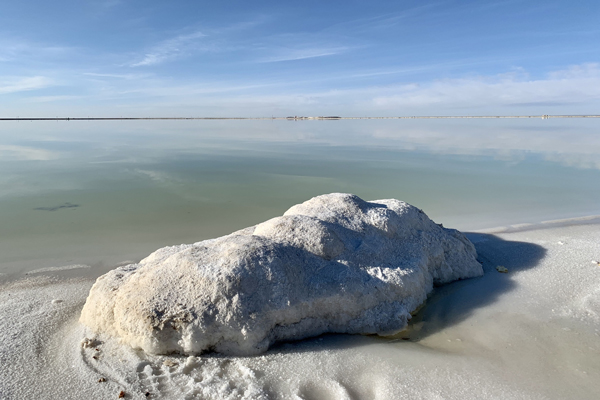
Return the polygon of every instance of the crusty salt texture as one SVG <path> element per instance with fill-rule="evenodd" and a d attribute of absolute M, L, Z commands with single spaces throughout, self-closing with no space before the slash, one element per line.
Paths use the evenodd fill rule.
<path fill-rule="evenodd" d="M 354 195 L 335 193 L 316 197 L 289 209 L 284 215 L 217 239 L 159 249 L 137 264 L 120 267 L 98 278 L 91 290 L 79 320 L 96 332 L 118 337 L 124 343 L 152 354 L 182 353 L 191 354 L 214 351 L 232 355 L 247 355 L 265 352 L 273 342 L 306 338 L 327 332 L 390 335 L 405 328 L 412 312 L 424 301 L 434 285 L 482 275 L 482 266 L 477 262 L 475 248 L 462 233 L 436 225 L 418 208 L 394 199 L 367 202 Z"/>

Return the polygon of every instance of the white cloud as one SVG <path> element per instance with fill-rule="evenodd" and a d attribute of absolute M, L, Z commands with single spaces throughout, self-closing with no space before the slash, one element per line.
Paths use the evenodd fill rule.
<path fill-rule="evenodd" d="M 555 80 L 578 79 L 576 80 L 585 79 L 600 79 L 600 64 L 596 63 L 587 63 L 580 65 L 572 65 L 565 69 L 552 72 L 548 74 L 548 78 Z"/>
<path fill-rule="evenodd" d="M 586 64 L 570 67 L 564 70 L 552 72 L 542 79 L 531 79 L 522 73 L 503 74 L 494 76 L 483 76 L 435 81 L 423 84 L 412 84 L 399 86 L 391 90 L 386 90 L 386 94 L 373 97 L 372 102 L 376 108 L 389 108 L 423 106 L 470 107 L 478 108 L 482 105 L 491 106 L 521 106 L 532 105 L 545 106 L 573 104 L 600 100 L 600 69 L 598 64 Z"/>
<path fill-rule="evenodd" d="M 0 81 L 0 94 L 4 94 L 36 90 L 45 88 L 53 85 L 53 81 L 49 78 L 42 76 L 35 76 L 31 77 L 19 77 L 2 81 Z"/>
<path fill-rule="evenodd" d="M 149 52 L 145 54 L 142 60 L 130 64 L 131 67 L 137 67 L 153 65 L 173 60 L 186 55 L 191 49 L 197 40 L 198 39 L 207 36 L 201 32 L 194 32 L 194 33 L 182 35 L 164 41 L 151 48 Z"/>

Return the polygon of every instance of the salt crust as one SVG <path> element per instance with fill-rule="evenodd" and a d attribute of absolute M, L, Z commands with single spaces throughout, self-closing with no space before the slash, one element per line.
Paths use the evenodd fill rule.
<path fill-rule="evenodd" d="M 178 353 L 192 355 L 210 350 L 233 355 L 249 355 L 264 352 L 275 342 L 300 339 L 328 332 L 389 335 L 405 329 L 411 313 L 424 301 L 434 285 L 482 275 L 482 266 L 477 262 L 475 247 L 459 232 L 436 225 L 418 208 L 394 199 L 367 202 L 354 195 L 336 193 L 317 197 L 289 209 L 284 215 L 217 239 L 159 249 L 137 264 L 120 267 L 98 278 L 91 290 L 79 320 L 96 333 L 120 338 L 121 342 L 151 354 Z"/>

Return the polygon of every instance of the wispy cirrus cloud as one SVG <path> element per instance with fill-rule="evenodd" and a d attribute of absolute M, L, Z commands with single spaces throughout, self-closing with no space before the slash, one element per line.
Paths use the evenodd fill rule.
<path fill-rule="evenodd" d="M 122 79 L 127 80 L 132 80 L 146 78 L 152 76 L 149 74 L 127 74 L 105 73 L 101 73 L 85 72 L 81 74 L 86 77 L 97 78 Z"/>
<path fill-rule="evenodd" d="M 0 62 L 11 62 L 16 61 L 21 62 L 25 59 L 34 58 L 46 60 L 55 57 L 63 56 L 73 50 L 71 47 L 34 43 L 14 38 L 12 39 L 4 39 L 0 40 Z"/>
<path fill-rule="evenodd" d="M 336 47 L 310 47 L 291 49 L 283 49 L 272 56 L 260 59 L 259 62 L 265 63 L 289 61 L 308 59 L 313 58 L 330 56 L 340 54 L 348 51 L 351 47 L 343 46 Z"/>
<path fill-rule="evenodd" d="M 279 86 L 275 83 L 248 83 L 218 82 L 192 83 L 174 85 L 159 81 L 155 81 L 152 85 L 145 84 L 119 91 L 119 95 L 139 95 L 166 98 L 181 98 L 208 95 L 230 93 L 237 94 L 246 93 L 265 88 Z"/>
<path fill-rule="evenodd" d="M 206 36 L 203 32 L 198 31 L 188 34 L 184 34 L 161 42 L 151 48 L 143 57 L 140 61 L 133 62 L 128 66 L 135 67 L 140 67 L 154 65 L 174 60 L 185 56 L 192 51 L 195 45 L 197 45 L 197 40 Z"/>
<path fill-rule="evenodd" d="M 84 99 L 84 96 L 70 95 L 52 95 L 50 96 L 40 96 L 28 97 L 24 102 L 33 103 L 50 103 L 67 102 L 75 100 Z"/>
<path fill-rule="evenodd" d="M 230 51 L 247 50 L 253 46 L 247 42 L 247 37 L 244 33 L 257 27 L 270 20 L 270 17 L 266 15 L 259 15 L 254 18 L 243 21 L 215 27 L 205 27 L 200 31 L 193 27 L 188 27 L 184 29 L 192 32 L 191 33 L 181 34 L 171 38 L 161 41 L 153 46 L 152 45 L 146 53 L 137 60 L 126 65 L 133 67 L 139 67 L 150 66 L 168 62 L 187 57 L 203 52 L 223 52 Z"/>
<path fill-rule="evenodd" d="M 363 32 L 377 30 L 385 30 L 391 28 L 400 24 L 407 19 L 412 19 L 420 15 L 426 14 L 431 16 L 432 13 L 439 13 L 436 9 L 445 2 L 441 1 L 410 7 L 398 12 L 390 13 L 385 13 L 377 15 L 357 18 L 349 20 L 345 20 L 336 23 L 330 26 L 325 30 L 329 32 L 336 31 L 347 32 L 349 29 L 353 32 Z"/>
<path fill-rule="evenodd" d="M 10 79 L 6 79 L 0 82 L 0 94 L 4 94 L 28 91 L 36 90 L 45 88 L 53 85 L 54 84 L 53 80 L 47 77 L 43 76 L 33 76 L 31 77 L 17 77 Z"/>

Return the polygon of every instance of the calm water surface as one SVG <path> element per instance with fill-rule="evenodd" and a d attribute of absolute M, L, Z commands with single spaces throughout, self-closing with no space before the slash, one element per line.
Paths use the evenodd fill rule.
<path fill-rule="evenodd" d="M 600 125 L 598 121 L 536 120 L 496 121 L 452 120 L 416 121 L 223 121 L 3 123 L 0 127 L 0 255 L 0 279 L 11 279 L 31 270 L 81 264 L 89 265 L 96 274 L 123 262 L 137 260 L 164 245 L 188 243 L 219 236 L 282 214 L 290 206 L 319 194 L 350 191 L 365 199 L 397 198 L 422 208 L 435 222 L 465 230 L 600 214 Z"/>

